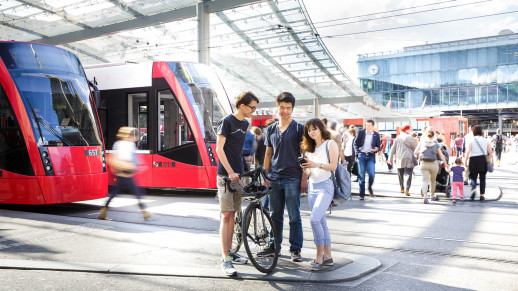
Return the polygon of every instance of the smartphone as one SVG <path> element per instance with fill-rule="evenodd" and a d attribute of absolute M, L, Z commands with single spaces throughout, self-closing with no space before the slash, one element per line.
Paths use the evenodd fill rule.
<path fill-rule="evenodd" d="M 305 163 L 307 163 L 307 161 L 304 157 L 300 157 L 298 160 L 299 164 L 301 164 L 301 165 Z"/>

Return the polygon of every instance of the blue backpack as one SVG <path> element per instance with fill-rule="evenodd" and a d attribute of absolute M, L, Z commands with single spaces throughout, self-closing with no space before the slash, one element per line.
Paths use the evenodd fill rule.
<path fill-rule="evenodd" d="M 351 198 L 351 178 L 349 173 L 346 169 L 347 163 L 341 164 L 343 165 L 338 164 L 335 171 L 331 171 L 331 175 L 335 188 L 333 200 L 338 204 L 344 203 Z M 329 140 L 326 146 L 326 151 L 329 163 L 330 162 L 329 153 Z"/>

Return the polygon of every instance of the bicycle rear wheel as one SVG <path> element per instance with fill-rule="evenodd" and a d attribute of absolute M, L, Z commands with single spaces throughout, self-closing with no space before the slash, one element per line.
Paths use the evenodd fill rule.
<path fill-rule="evenodd" d="M 248 257 L 257 270 L 264 273 L 269 273 L 273 271 L 277 263 L 279 255 L 278 251 L 275 252 L 274 256 L 258 256 L 258 253 L 262 251 L 264 247 L 268 246 L 270 239 L 270 233 L 274 233 L 274 246 L 276 245 L 277 237 L 274 231 L 274 227 L 269 213 L 265 210 L 261 213 L 261 209 L 259 204 L 252 204 L 245 210 L 244 217 L 245 217 L 242 228 L 243 228 L 243 241 Z"/>
<path fill-rule="evenodd" d="M 243 242 L 242 221 L 243 214 L 242 211 L 236 211 L 235 215 L 234 224 L 234 230 L 230 252 L 234 253 L 238 252 Z"/>

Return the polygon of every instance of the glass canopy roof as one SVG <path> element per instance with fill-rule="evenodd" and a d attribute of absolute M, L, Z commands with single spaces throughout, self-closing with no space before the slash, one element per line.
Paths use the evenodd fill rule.
<path fill-rule="evenodd" d="M 297 99 L 295 117 L 302 121 L 316 116 L 314 99 L 319 101 L 322 117 L 337 119 L 367 117 L 387 117 L 400 114 L 387 109 L 376 102 L 351 81 L 326 48 L 312 24 L 302 0 L 259 1 L 255 0 L 214 0 L 205 3 L 210 13 L 210 38 L 209 45 L 211 66 L 215 68 L 223 82 L 231 101 L 242 90 L 251 90 L 261 99 L 259 114 L 273 114 L 275 96 L 284 91 L 292 92 Z M 1 17 L 0 32 L 4 40 L 32 41 L 57 45 L 76 53 L 84 64 L 159 61 L 198 61 L 198 39 L 196 10 L 197 0 L 25 0 L 3 0 L 0 6 Z"/>

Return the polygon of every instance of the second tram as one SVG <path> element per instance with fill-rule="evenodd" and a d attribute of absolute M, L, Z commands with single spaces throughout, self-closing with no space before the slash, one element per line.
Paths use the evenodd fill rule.
<path fill-rule="evenodd" d="M 17 42 L 0 42 L 0 204 L 53 204 L 87 200 L 105 197 L 107 193 L 108 176 L 106 170 L 105 153 L 94 100 L 82 66 L 77 57 L 72 53 L 62 49 L 42 44 Z"/>
<path fill-rule="evenodd" d="M 216 178 L 217 158 L 215 150 L 216 142 L 215 130 L 220 120 L 233 111 L 231 104 L 219 78 L 207 65 L 188 62 L 155 62 L 153 63 L 92 66 L 86 69 L 87 76 L 97 84 L 100 94 L 98 108 L 107 148 L 111 148 L 116 140 L 117 130 L 123 126 L 131 126 L 139 129 L 140 134 L 137 146 L 140 159 L 145 168 L 135 176 L 138 185 L 147 188 L 176 188 L 213 189 L 217 188 Z M 116 177 L 111 176 L 110 184 L 114 183 Z"/>

